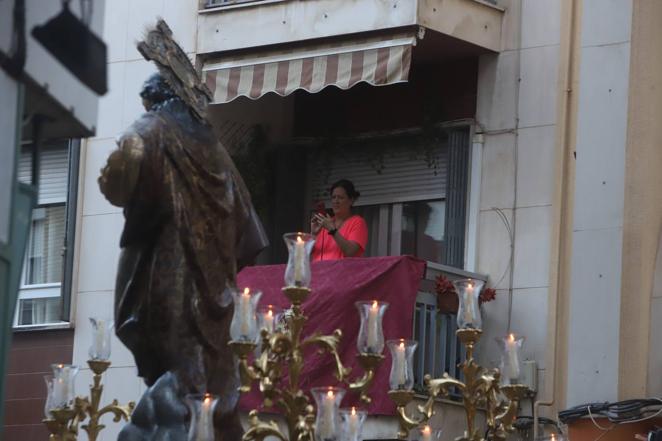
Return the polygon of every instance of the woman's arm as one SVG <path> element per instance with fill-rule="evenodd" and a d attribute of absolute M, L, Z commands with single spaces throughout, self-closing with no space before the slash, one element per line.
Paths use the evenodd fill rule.
<path fill-rule="evenodd" d="M 342 251 L 344 256 L 348 257 L 352 257 L 356 255 L 361 249 L 360 245 L 356 242 L 352 240 L 346 238 L 342 236 L 339 230 L 332 236 L 336 243 Z"/>

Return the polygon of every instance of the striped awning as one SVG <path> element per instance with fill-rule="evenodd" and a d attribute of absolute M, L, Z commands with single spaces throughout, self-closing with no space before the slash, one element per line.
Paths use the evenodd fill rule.
<path fill-rule="evenodd" d="M 269 92 L 274 92 L 282 96 L 287 96 L 299 88 L 315 94 L 327 86 L 333 85 L 342 89 L 348 89 L 361 81 L 378 86 L 408 81 L 412 48 L 416 41 L 416 37 L 412 33 L 394 36 L 368 39 L 357 41 L 310 46 L 302 48 L 210 60 L 203 65 L 203 78 L 213 93 L 216 104 L 229 102 L 240 96 L 257 99 Z"/>

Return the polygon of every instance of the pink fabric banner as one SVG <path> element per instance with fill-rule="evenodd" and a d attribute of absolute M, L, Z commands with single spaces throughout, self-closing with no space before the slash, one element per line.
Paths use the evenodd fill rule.
<path fill-rule="evenodd" d="M 388 302 L 389 307 L 384 316 L 384 329 L 385 339 L 411 338 L 416 297 L 420 281 L 424 275 L 425 262 L 409 256 L 357 258 L 312 263 L 312 294 L 302 307 L 308 318 L 303 335 L 309 335 L 317 331 L 323 334 L 330 334 L 336 329 L 340 329 L 343 334 L 339 349 L 339 354 L 344 364 L 352 368 L 350 380 L 358 379 L 363 373 L 356 359 L 356 345 L 360 324 L 359 312 L 353 303 L 362 300 L 378 300 Z M 272 304 L 284 309 L 290 306 L 282 291 L 285 265 L 245 267 L 238 275 L 238 287 L 263 290 L 260 305 Z M 389 415 L 394 414 L 395 407 L 387 395 L 391 360 L 389 350 L 385 347 L 384 352 L 385 358 L 378 370 L 369 394 L 374 401 L 367 407 L 359 402 L 358 393 L 347 392 L 342 407 L 355 406 L 366 409 L 370 414 Z M 334 376 L 334 359 L 328 354 L 319 355 L 313 349 L 305 353 L 305 365 L 301 377 L 301 388 L 305 391 L 318 386 L 341 386 Z M 254 391 L 241 397 L 240 408 L 245 411 L 261 407 L 262 398 L 254 387 Z M 270 412 L 275 409 L 263 409 Z"/>

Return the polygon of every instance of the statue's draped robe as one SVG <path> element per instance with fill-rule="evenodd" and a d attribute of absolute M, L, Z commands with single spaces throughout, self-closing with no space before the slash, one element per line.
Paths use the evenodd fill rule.
<path fill-rule="evenodd" d="M 222 395 L 216 416 L 234 414 L 238 398 L 238 380 L 232 353 L 228 346 L 232 306 L 228 288 L 235 285 L 237 249 L 242 234 L 253 219 L 249 195 L 227 152 L 215 138 L 210 127 L 192 118 L 182 103 L 175 101 L 140 117 L 120 139 L 116 157 L 111 156 L 101 178 L 102 190 L 111 202 L 124 207 L 125 224 L 120 243 L 122 249 L 117 276 L 115 299 L 116 334 L 134 355 L 140 376 L 150 385 L 169 370 L 176 375 L 182 393 L 209 392 Z"/>

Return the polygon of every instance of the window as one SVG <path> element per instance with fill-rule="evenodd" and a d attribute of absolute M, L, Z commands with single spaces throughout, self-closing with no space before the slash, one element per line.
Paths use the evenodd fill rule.
<path fill-rule="evenodd" d="M 353 210 L 365 218 L 369 229 L 369 240 L 365 256 L 377 256 L 411 254 L 428 261 L 445 264 L 462 268 L 464 261 L 464 242 L 468 168 L 469 130 L 464 127 L 441 131 L 434 137 L 419 135 L 399 135 L 372 140 L 350 141 L 339 147 L 326 147 L 311 154 L 310 177 L 311 201 L 328 200 L 328 186 L 340 178 L 351 179 L 361 194 Z"/>
<path fill-rule="evenodd" d="M 32 213 L 32 221 L 25 255 L 14 326 L 18 328 L 62 323 L 68 319 L 70 282 L 72 255 L 73 230 L 75 215 L 75 189 L 77 185 L 78 142 L 64 141 L 43 146 L 39 154 L 39 176 L 37 205 Z M 19 160 L 18 178 L 22 183 L 32 183 L 33 147 L 27 144 L 22 150 Z"/>

